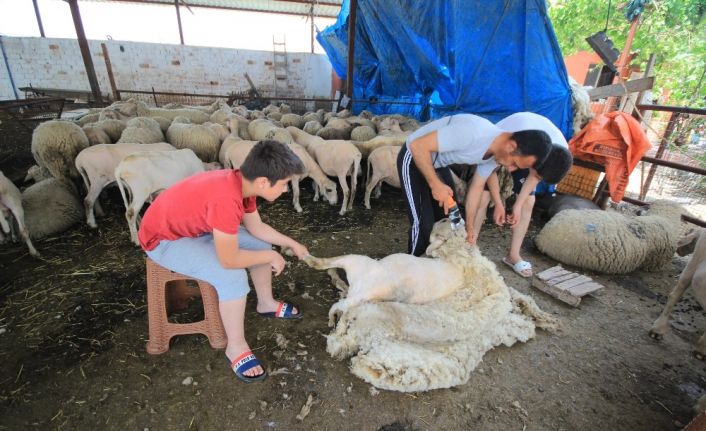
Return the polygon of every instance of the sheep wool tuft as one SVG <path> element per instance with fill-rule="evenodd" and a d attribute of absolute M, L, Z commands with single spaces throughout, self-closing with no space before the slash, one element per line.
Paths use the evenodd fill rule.
<path fill-rule="evenodd" d="M 75 224 L 83 220 L 84 214 L 83 204 L 73 186 L 66 182 L 51 178 L 39 182 L 25 189 L 22 195 L 22 205 L 24 209 L 26 226 L 32 239 L 39 239 L 65 231 Z"/>
<path fill-rule="evenodd" d="M 351 372 L 377 388 L 407 392 L 446 388 L 466 383 L 486 352 L 498 345 L 512 346 L 517 341 L 524 342 L 534 337 L 536 327 L 551 330 L 556 329 L 557 321 L 548 314 L 540 310 L 531 298 L 508 287 L 491 262 L 480 254 L 477 248 L 468 246 L 462 233 L 446 234 L 446 241 L 431 252 L 432 256 L 458 265 L 463 269 L 464 281 L 461 287 L 446 297 L 423 304 L 412 304 L 392 301 L 364 303 L 346 310 L 332 333 L 327 336 L 327 351 L 336 359 L 351 357 Z M 450 223 L 439 222 L 433 229 L 438 234 L 440 229 L 450 230 Z"/>
<path fill-rule="evenodd" d="M 155 119 L 147 117 L 137 117 L 127 121 L 127 127 L 126 127 L 117 143 L 133 143 L 148 144 L 160 142 L 164 142 L 165 138 L 160 125 Z"/>
<path fill-rule="evenodd" d="M 217 134 L 210 127 L 199 124 L 192 124 L 177 122 L 176 119 L 169 128 L 166 135 L 167 141 L 178 149 L 190 149 L 204 162 L 209 163 L 217 160 L 221 142 Z"/>

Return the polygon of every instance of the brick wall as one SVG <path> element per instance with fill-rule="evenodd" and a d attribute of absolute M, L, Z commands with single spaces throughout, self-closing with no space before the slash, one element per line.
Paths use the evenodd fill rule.
<path fill-rule="evenodd" d="M 244 75 L 246 71 L 254 83 L 263 94 L 272 94 L 274 86 L 273 52 L 248 50 L 115 41 L 103 41 L 107 46 L 116 84 L 119 89 L 165 91 L 212 94 L 227 94 L 232 91 L 246 91 L 249 87 Z M 89 84 L 77 40 L 28 37 L 1 37 L 16 87 L 28 86 L 84 90 L 90 90 Z M 305 53 L 288 53 L 288 84 L 291 97 L 329 97 L 331 89 L 331 65 L 325 55 Z M 105 95 L 111 92 L 100 41 L 90 40 L 89 45 L 100 88 Z M 14 95 L 4 61 L 0 66 L 0 99 L 12 99 Z M 18 90 L 19 97 L 23 97 L 23 93 Z"/>

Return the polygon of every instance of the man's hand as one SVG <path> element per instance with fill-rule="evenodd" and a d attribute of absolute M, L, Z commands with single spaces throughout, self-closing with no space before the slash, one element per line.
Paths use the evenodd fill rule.
<path fill-rule="evenodd" d="M 523 207 L 522 203 L 517 202 L 513 205 L 512 214 L 508 215 L 507 218 L 507 223 L 511 226 L 515 226 L 520 219 L 522 214 L 522 207 Z"/>
<path fill-rule="evenodd" d="M 472 225 L 468 224 L 466 226 L 467 236 L 466 241 L 471 245 L 476 245 L 477 239 L 477 234 L 473 228 Z"/>
<path fill-rule="evenodd" d="M 270 261 L 270 265 L 272 268 L 273 273 L 274 271 L 275 276 L 277 276 L 281 273 L 285 266 L 285 261 L 283 257 L 277 252 L 273 250 L 272 251 L 272 260 Z"/>
<path fill-rule="evenodd" d="M 444 214 L 448 214 L 449 207 L 448 202 L 449 197 L 453 198 L 453 190 L 449 186 L 439 180 L 438 182 L 431 186 L 431 190 L 433 198 L 438 201 L 440 207 L 444 207 Z"/>
<path fill-rule="evenodd" d="M 493 216 L 494 221 L 496 225 L 501 226 L 505 224 L 507 219 L 505 209 L 503 205 L 498 205 L 496 204 L 494 209 Z"/>
<path fill-rule="evenodd" d="M 309 255 L 308 249 L 303 245 L 295 241 L 294 242 L 294 243 L 290 245 L 290 247 L 292 251 L 297 257 L 300 260 Z"/>

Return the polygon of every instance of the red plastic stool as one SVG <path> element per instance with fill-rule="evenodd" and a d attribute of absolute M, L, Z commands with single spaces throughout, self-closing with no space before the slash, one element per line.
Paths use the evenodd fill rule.
<path fill-rule="evenodd" d="M 225 348 L 227 344 L 227 337 L 220 317 L 217 294 L 215 288 L 208 283 L 164 268 L 150 259 L 146 257 L 146 275 L 149 330 L 149 339 L 146 345 L 146 349 L 149 354 L 162 354 L 169 350 L 170 339 L 175 335 L 196 334 L 202 334 L 206 335 L 212 348 L 217 349 Z M 167 282 L 183 282 L 187 280 L 195 280 L 198 284 L 204 306 L 204 317 L 203 321 L 183 324 L 169 323 L 167 313 Z"/>

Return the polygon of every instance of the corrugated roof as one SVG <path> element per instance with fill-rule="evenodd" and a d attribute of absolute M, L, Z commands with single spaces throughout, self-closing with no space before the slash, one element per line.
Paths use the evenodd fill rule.
<path fill-rule="evenodd" d="M 336 18 L 341 8 L 342 0 L 323 0 L 319 1 L 315 0 L 179 0 L 180 6 L 212 8 L 285 14 L 309 16 L 313 5 L 314 16 Z M 84 1 L 116 1 L 132 3 L 162 4 L 167 5 L 174 5 L 174 0 L 81 0 Z"/>

